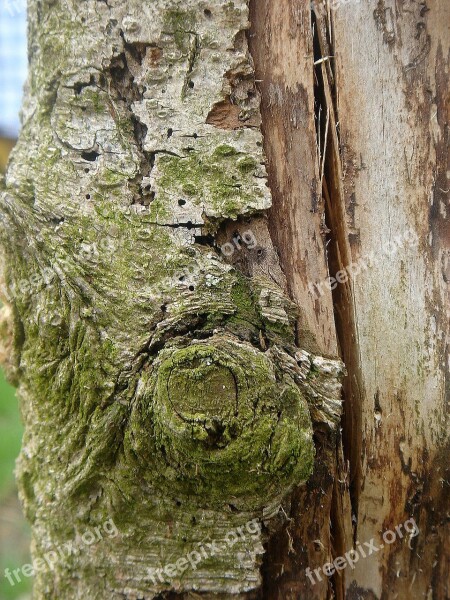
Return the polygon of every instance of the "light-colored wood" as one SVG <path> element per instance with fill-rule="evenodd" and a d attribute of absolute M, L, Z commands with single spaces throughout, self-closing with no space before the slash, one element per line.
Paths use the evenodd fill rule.
<path fill-rule="evenodd" d="M 448 76 L 450 5 L 446 0 L 432 0 L 425 2 L 381 0 L 377 2 L 333 3 L 338 6 L 332 12 L 338 113 L 344 192 L 345 223 L 352 262 L 365 261 L 369 266 L 352 279 L 352 304 L 362 385 L 360 397 L 346 398 L 346 403 L 359 402 L 361 433 L 347 427 L 346 443 L 362 434 L 360 466 L 352 460 L 351 469 L 361 471 L 356 497 L 356 537 L 362 544 L 373 538 L 379 547 L 382 533 L 413 517 L 421 532 L 415 537 L 405 535 L 375 554 L 358 562 L 347 583 L 348 598 L 448 598 L 448 450 L 448 413 L 449 391 L 448 348 L 449 300 L 448 294 L 450 228 L 448 197 Z"/>

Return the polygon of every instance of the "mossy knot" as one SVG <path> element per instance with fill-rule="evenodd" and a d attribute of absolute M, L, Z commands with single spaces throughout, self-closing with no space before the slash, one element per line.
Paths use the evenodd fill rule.
<path fill-rule="evenodd" d="M 261 351 L 230 336 L 216 335 L 205 341 L 195 341 L 186 347 L 165 348 L 158 357 L 152 376 L 154 386 L 152 420 L 158 469 L 173 493 L 199 496 L 208 505 L 227 502 L 246 509 L 262 508 L 287 493 L 294 485 L 305 481 L 312 471 L 314 452 L 311 423 L 307 404 L 296 384 Z"/>

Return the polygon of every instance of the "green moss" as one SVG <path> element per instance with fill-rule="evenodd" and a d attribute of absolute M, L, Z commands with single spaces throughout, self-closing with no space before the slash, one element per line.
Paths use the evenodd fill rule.
<path fill-rule="evenodd" d="M 237 165 L 240 171 L 247 173 L 255 170 L 256 166 L 257 166 L 257 162 L 253 157 L 249 156 L 248 156 L 238 160 Z"/>
<path fill-rule="evenodd" d="M 107 96 L 104 92 L 100 92 L 94 89 L 87 87 L 84 92 L 80 98 L 80 104 L 84 106 L 88 102 L 88 105 L 92 106 L 93 110 L 96 114 L 101 114 L 108 110 L 106 102 L 107 100 Z"/>
<path fill-rule="evenodd" d="M 214 155 L 218 157 L 224 157 L 235 156 L 239 153 L 238 152 L 233 146 L 226 144 L 222 144 L 218 146 L 217 146 L 214 151 Z"/>
<path fill-rule="evenodd" d="M 192 203 L 210 206 L 224 218 L 236 219 L 239 215 L 246 211 L 248 206 L 255 203 L 255 199 L 262 196 L 262 192 L 255 186 L 252 173 L 248 166 L 255 161 L 249 156 L 244 156 L 240 162 L 236 160 L 237 152 L 232 146 L 221 145 L 213 153 L 191 152 L 187 157 L 183 158 L 172 156 L 162 156 L 158 158 L 158 169 L 160 173 L 158 184 L 160 191 L 157 198 L 158 202 L 152 203 L 151 210 L 153 216 L 165 215 L 170 213 L 174 197 L 181 197 L 189 193 Z"/>
<path fill-rule="evenodd" d="M 105 168 L 98 178 L 98 184 L 100 188 L 107 188 L 116 187 L 124 184 L 128 179 L 123 173 L 113 170 L 109 168 Z M 95 205 L 97 208 L 97 203 Z"/>
<path fill-rule="evenodd" d="M 186 183 L 182 185 L 182 192 L 190 196 L 196 194 L 197 190 L 193 184 L 191 183 Z"/>
<path fill-rule="evenodd" d="M 165 12 L 164 21 L 164 32 L 173 35 L 176 46 L 184 55 L 189 51 L 189 44 L 190 32 L 195 31 L 196 19 L 195 11 L 187 11 L 179 9 L 170 9 Z"/>
<path fill-rule="evenodd" d="M 228 323 L 232 325 L 234 324 L 248 330 L 249 324 L 258 331 L 263 328 L 262 320 L 256 306 L 254 298 L 250 287 L 249 280 L 238 272 L 235 272 L 235 280 L 232 285 L 231 292 L 231 298 L 237 309 L 236 314 L 229 318 Z"/>
<path fill-rule="evenodd" d="M 295 334 L 290 324 L 277 321 L 275 322 L 268 319 L 264 319 L 264 328 L 269 338 L 275 339 L 280 339 L 288 341 L 293 344 L 295 340 Z"/>
<path fill-rule="evenodd" d="M 310 368 L 307 374 L 307 378 L 310 379 L 312 379 L 317 378 L 320 374 L 320 373 L 316 366 L 315 366 L 313 362 L 310 366 Z"/>
<path fill-rule="evenodd" d="M 292 382 L 279 380 L 277 369 L 264 354 L 250 346 L 227 337 L 215 336 L 206 342 L 197 342 L 185 347 L 164 350 L 159 355 L 155 372 L 153 402 L 149 405 L 143 404 L 135 413 L 132 429 L 133 433 L 129 441 L 141 455 L 148 456 L 156 467 L 152 477 L 167 495 L 197 497 L 199 502 L 211 506 L 220 506 L 228 502 L 253 510 L 266 504 L 268 500 L 284 494 L 294 484 L 307 479 L 311 471 L 314 452 L 311 424 L 306 404 L 298 389 Z"/>

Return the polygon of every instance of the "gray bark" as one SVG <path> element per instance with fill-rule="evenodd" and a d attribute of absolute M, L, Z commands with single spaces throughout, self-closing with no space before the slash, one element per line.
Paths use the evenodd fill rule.
<path fill-rule="evenodd" d="M 266 213 L 271 204 L 264 162 L 258 97 L 245 32 L 249 25 L 246 2 L 189 2 L 31 2 L 29 14 L 31 60 L 22 131 L 8 172 L 1 201 L 5 308 L 10 377 L 18 384 L 26 430 L 17 472 L 25 512 L 32 525 L 36 598 L 152 598 L 167 590 L 239 595 L 261 588 L 262 544 L 289 511 L 288 493 L 308 479 L 314 466 L 313 421 L 332 433 L 340 416 L 340 361 L 317 356 L 295 345 L 296 305 L 287 297 L 285 280 L 268 232 Z M 119 534 L 87 548 L 82 532 L 100 526 L 112 518 Z M 74 552 L 52 565 L 43 565 L 44 557 L 70 540 Z M 177 560 L 206 551 L 197 564 L 177 567 Z M 220 543 L 222 552 L 207 553 L 207 542 Z"/>

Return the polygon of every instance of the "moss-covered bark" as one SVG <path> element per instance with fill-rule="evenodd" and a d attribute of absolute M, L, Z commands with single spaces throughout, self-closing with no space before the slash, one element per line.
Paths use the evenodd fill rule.
<path fill-rule="evenodd" d="M 313 464 L 313 423 L 321 421 L 332 432 L 339 416 L 340 363 L 312 355 L 295 347 L 296 308 L 286 296 L 282 274 L 265 223 L 265 211 L 271 204 L 265 173 L 257 94 L 245 37 L 248 20 L 247 1 L 169 0 L 142 4 L 136 0 L 93 2 L 35 0 L 30 3 L 30 46 L 31 68 L 23 114 L 23 129 L 8 172 L 1 199 L 5 324 L 1 329 L 9 358 L 9 376 L 18 384 L 26 429 L 18 469 L 21 497 L 33 530 L 33 555 L 36 560 L 70 539 L 76 550 L 70 557 L 36 573 L 35 598 L 152 598 L 165 589 L 238 595 L 260 587 L 261 544 L 290 489 L 308 480 Z M 155 571 L 175 562 L 206 541 L 223 540 L 227 533 L 255 519 L 264 524 L 252 535 L 240 536 L 232 547 L 174 576 L 155 577 Z M 246 266 L 220 252 L 218 240 L 227 240 L 231 219 L 257 233 L 255 249 L 235 244 Z M 80 538 L 86 527 L 96 527 L 112 517 L 119 533 L 87 549 Z"/>

